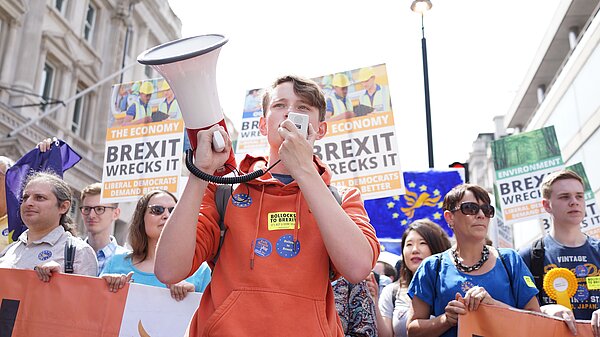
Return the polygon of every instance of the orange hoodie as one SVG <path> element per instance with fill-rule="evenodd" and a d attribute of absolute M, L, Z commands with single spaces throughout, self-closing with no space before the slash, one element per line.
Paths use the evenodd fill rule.
<path fill-rule="evenodd" d="M 268 173 L 262 177 L 237 187 L 229 201 L 224 221 L 227 231 L 218 261 L 213 270 L 212 280 L 204 292 L 200 305 L 190 325 L 190 336 L 253 336 L 344 336 L 337 313 L 329 277 L 330 261 L 317 224 L 296 182 L 285 185 Z M 195 254 L 191 271 L 195 271 L 203 261 L 210 261 L 216 253 L 219 240 L 218 212 L 214 200 L 215 185 L 207 189 L 198 218 Z M 343 208 L 359 227 L 372 246 L 374 266 L 379 254 L 379 244 L 364 207 L 359 191 L 355 188 L 340 188 Z M 266 162 L 266 158 L 246 156 L 240 165 L 241 172 L 249 172 L 258 162 Z M 328 168 L 315 156 L 313 160 L 325 183 L 330 184 L 331 173 Z"/>

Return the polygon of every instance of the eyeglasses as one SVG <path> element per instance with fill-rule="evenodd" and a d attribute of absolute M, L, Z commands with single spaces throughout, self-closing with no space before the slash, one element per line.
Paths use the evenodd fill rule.
<path fill-rule="evenodd" d="M 104 214 L 107 208 L 112 209 L 116 209 L 116 207 L 110 206 L 84 206 L 80 207 L 80 210 L 83 215 L 90 215 L 92 208 L 96 214 L 99 215 Z"/>
<path fill-rule="evenodd" d="M 460 210 L 463 214 L 468 215 L 477 215 L 480 209 L 486 217 L 491 218 L 495 216 L 495 210 L 493 206 L 486 204 L 480 205 L 474 202 L 466 202 L 461 204 L 458 208 L 451 210 L 454 212 Z"/>
<path fill-rule="evenodd" d="M 167 209 L 169 212 L 170 215 L 173 211 L 175 207 L 167 207 L 160 205 L 149 205 L 148 207 L 150 210 L 150 214 L 158 216 L 163 215 L 163 214 Z"/>

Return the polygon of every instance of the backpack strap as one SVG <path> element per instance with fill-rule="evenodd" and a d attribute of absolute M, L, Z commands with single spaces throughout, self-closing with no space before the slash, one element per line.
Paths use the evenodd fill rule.
<path fill-rule="evenodd" d="M 74 264 L 76 249 L 75 245 L 73 243 L 73 238 L 69 235 L 65 243 L 64 252 L 64 273 L 68 273 L 70 274 L 74 273 Z"/>
<path fill-rule="evenodd" d="M 437 254 L 437 256 L 435 264 L 435 274 L 433 290 L 433 295 L 432 304 L 430 308 L 430 316 L 434 315 L 435 301 L 435 300 L 437 293 L 437 282 L 439 277 L 440 269 L 441 271 L 441 266 L 443 255 L 446 252 L 442 252 Z"/>
<path fill-rule="evenodd" d="M 513 277 L 505 261 L 504 256 L 501 252 L 500 249 L 497 248 L 498 253 L 500 260 L 502 263 L 504 267 L 509 279 L 509 283 L 512 295 L 513 295 L 513 299 L 515 300 L 515 303 L 517 303 L 517 298 L 514 291 L 515 291 L 513 287 Z"/>
<path fill-rule="evenodd" d="M 218 248 L 216 253 L 212 261 L 213 265 L 216 265 L 217 260 L 218 260 L 223 243 L 227 228 L 224 223 L 224 219 L 225 213 L 233 188 L 231 185 L 218 185 L 215 194 L 215 202 L 219 215 L 219 220 L 220 236 Z"/>
<path fill-rule="evenodd" d="M 536 286 L 539 291 L 537 295 L 540 305 L 543 305 L 541 300 L 542 298 L 543 287 L 544 267 L 544 262 L 545 250 L 543 241 L 544 237 L 542 237 L 534 241 L 532 244 L 530 252 L 530 262 L 531 270 Z"/>

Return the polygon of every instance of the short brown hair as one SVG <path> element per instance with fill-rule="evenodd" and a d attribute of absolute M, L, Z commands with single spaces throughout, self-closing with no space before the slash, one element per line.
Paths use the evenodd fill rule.
<path fill-rule="evenodd" d="M 326 103 L 325 98 L 320 88 L 317 83 L 309 79 L 307 79 L 293 75 L 287 75 L 278 78 L 275 80 L 270 88 L 266 90 L 263 96 L 262 101 L 263 116 L 265 116 L 270 104 L 271 96 L 271 91 L 275 89 L 280 84 L 292 81 L 294 93 L 312 106 L 318 108 L 319 112 L 319 121 L 324 121 L 325 117 Z"/>
<path fill-rule="evenodd" d="M 452 211 L 456 209 L 459 205 L 459 203 L 463 198 L 466 192 L 469 191 L 473 194 L 477 201 L 482 201 L 488 204 L 491 204 L 491 200 L 487 191 L 483 188 L 477 185 L 473 184 L 468 184 L 464 183 L 466 184 L 461 184 L 455 187 L 447 193 L 444 199 L 443 206 L 444 210 Z"/>
<path fill-rule="evenodd" d="M 90 196 L 101 195 L 102 183 L 98 182 L 97 182 L 87 186 L 82 189 L 81 194 L 80 201 L 83 202 L 86 197 Z M 118 203 L 112 203 L 116 206 L 118 206 Z"/>
<path fill-rule="evenodd" d="M 573 179 L 579 181 L 584 187 L 585 185 L 582 178 L 578 174 L 573 171 L 564 169 L 564 170 L 557 171 L 549 174 L 545 176 L 542 182 L 541 187 L 542 195 L 544 199 L 550 199 L 552 192 L 552 185 L 557 181 L 562 180 Z"/>

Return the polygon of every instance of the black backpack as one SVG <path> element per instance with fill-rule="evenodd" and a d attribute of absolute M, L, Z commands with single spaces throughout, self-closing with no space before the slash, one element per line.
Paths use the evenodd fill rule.
<path fill-rule="evenodd" d="M 219 257 L 220 253 L 224 240 L 227 229 L 224 223 L 224 218 L 228 203 L 233 191 L 233 185 L 218 185 L 215 194 L 215 203 L 220 217 L 219 220 L 220 235 L 219 244 L 217 252 L 211 262 L 215 265 Z M 328 187 L 338 203 L 338 204 L 342 205 L 342 199 L 337 188 L 329 184 Z"/>
<path fill-rule="evenodd" d="M 542 237 L 534 241 L 532 244 L 530 252 L 530 270 L 534 278 L 535 283 L 538 290 L 539 291 L 537 295 L 540 305 L 542 305 L 543 282 L 544 274 L 544 263 L 545 251 L 543 239 L 543 235 Z"/>

